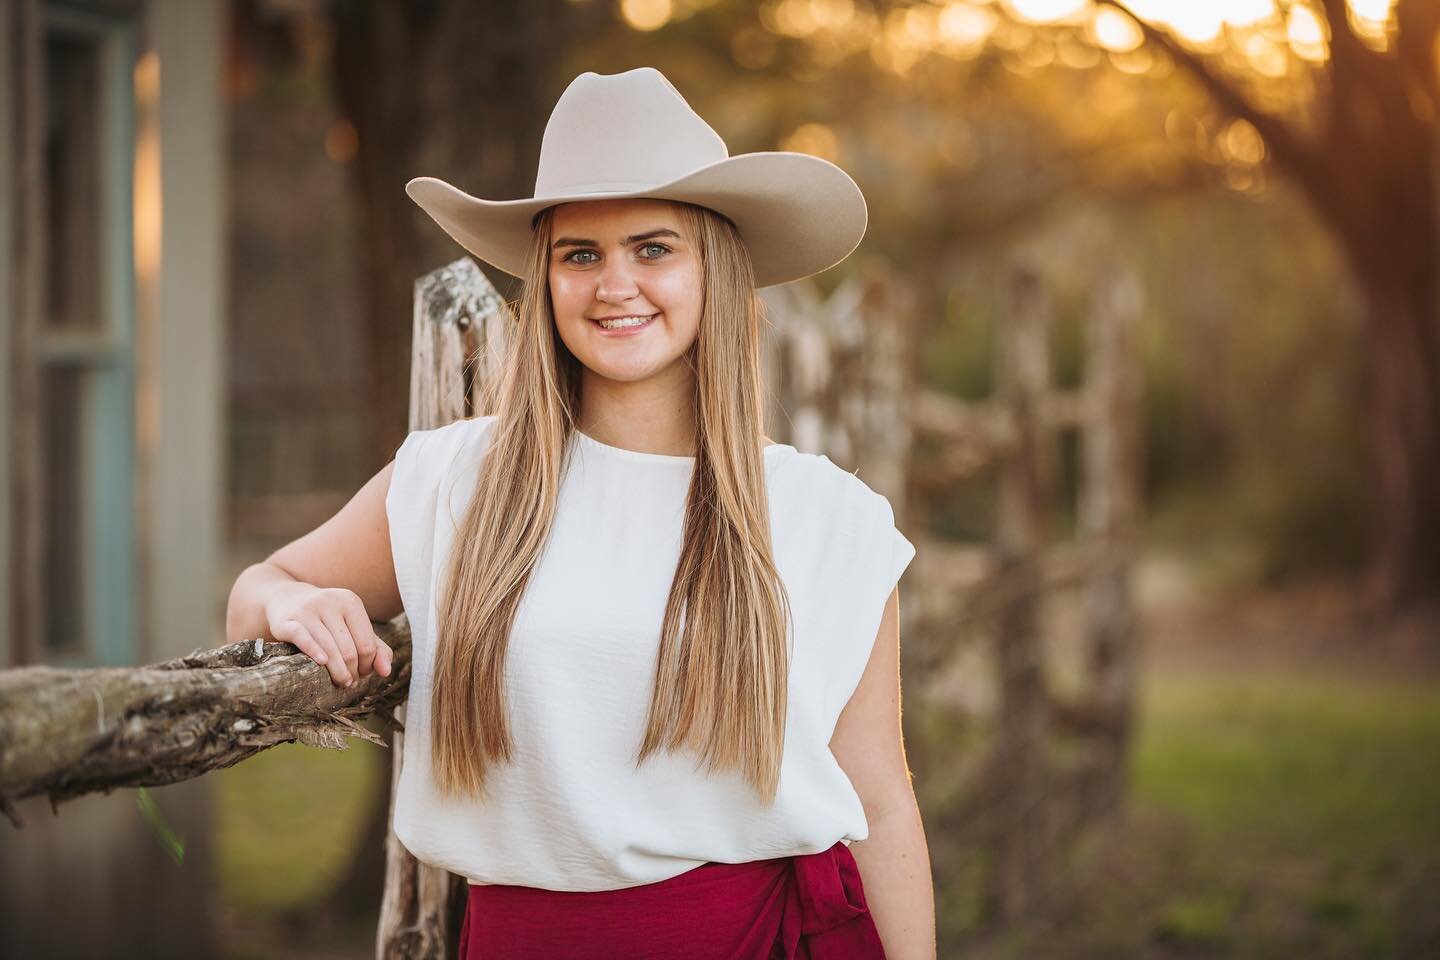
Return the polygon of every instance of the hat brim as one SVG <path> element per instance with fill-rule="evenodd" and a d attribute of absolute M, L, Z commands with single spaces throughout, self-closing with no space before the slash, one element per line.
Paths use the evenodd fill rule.
<path fill-rule="evenodd" d="M 833 163 L 807 154 L 777 151 L 742 154 L 701 167 L 673 181 L 639 189 L 580 193 L 553 197 L 492 201 L 474 197 L 440 178 L 419 177 L 407 182 L 406 192 L 441 228 L 470 253 L 511 275 L 522 276 L 532 233 L 531 218 L 546 207 L 569 202 L 645 197 L 690 202 L 712 209 L 732 219 L 751 252 L 757 288 L 810 277 L 842 261 L 857 247 L 867 227 L 868 212 L 862 192 L 850 176 Z"/>

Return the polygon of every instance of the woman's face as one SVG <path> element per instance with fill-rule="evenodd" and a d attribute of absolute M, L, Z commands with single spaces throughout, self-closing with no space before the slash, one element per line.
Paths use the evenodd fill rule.
<path fill-rule="evenodd" d="M 702 302 L 703 276 L 696 239 L 688 235 L 676 206 L 661 200 L 641 198 L 564 203 L 554 211 L 548 278 L 557 328 L 562 341 L 592 374 L 614 381 L 633 382 L 655 378 L 687 378 L 692 375 L 683 358 L 698 336 Z M 642 325 L 605 327 L 599 321 L 606 318 L 646 319 Z"/>

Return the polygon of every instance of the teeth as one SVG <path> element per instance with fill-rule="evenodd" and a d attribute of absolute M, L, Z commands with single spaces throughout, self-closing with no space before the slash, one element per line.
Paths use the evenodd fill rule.
<path fill-rule="evenodd" d="M 602 328 L 609 329 L 614 329 L 639 326 L 649 322 L 653 316 L 632 316 L 608 320 L 601 320 L 597 321 Z"/>

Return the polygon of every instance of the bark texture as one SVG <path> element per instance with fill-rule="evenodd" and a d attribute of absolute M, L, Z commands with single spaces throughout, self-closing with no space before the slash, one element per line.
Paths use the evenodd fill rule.
<path fill-rule="evenodd" d="M 335 687 L 326 670 L 287 642 L 243 641 L 147 666 L 132 668 L 61 669 L 39 666 L 0 671 L 0 808 L 16 827 L 23 826 L 11 801 L 47 793 L 55 810 L 60 802 L 91 792 L 175 783 L 232 765 L 276 744 L 292 742 L 344 750 L 351 736 L 384 745 L 385 739 L 360 723 L 375 714 L 394 724 L 390 711 L 408 696 L 411 655 L 408 625 L 403 617 L 375 628 L 395 654 L 390 678 L 371 674 L 350 690 Z"/>

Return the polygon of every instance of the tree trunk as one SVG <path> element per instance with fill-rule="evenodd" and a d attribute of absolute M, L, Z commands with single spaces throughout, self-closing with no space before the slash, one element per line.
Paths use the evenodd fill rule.
<path fill-rule="evenodd" d="M 1416 300 L 1375 284 L 1367 289 L 1368 334 L 1365 338 L 1365 370 L 1374 497 L 1372 517 L 1373 561 L 1366 583 L 1369 602 L 1375 610 L 1399 608 L 1432 590 L 1440 573 L 1440 432 L 1440 414 L 1432 341 L 1424 329 L 1435 320 L 1434 308 L 1417 305 Z"/>

